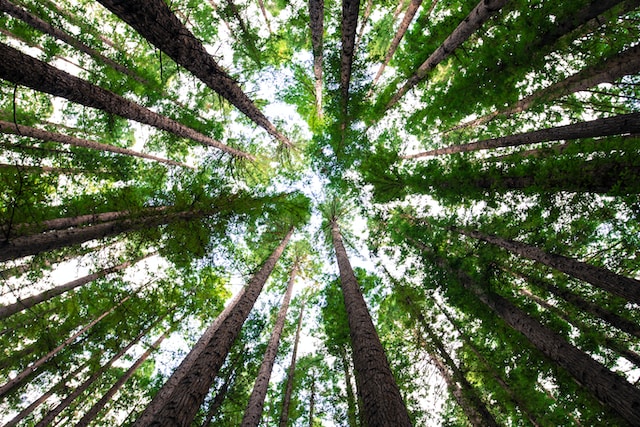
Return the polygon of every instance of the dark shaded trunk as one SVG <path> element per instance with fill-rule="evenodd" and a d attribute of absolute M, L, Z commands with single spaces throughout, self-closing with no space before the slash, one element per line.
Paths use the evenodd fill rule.
<path fill-rule="evenodd" d="M 211 402 L 208 409 L 207 414 L 201 426 L 202 427 L 209 427 L 213 418 L 218 412 L 224 400 L 229 389 L 233 383 L 235 377 L 233 369 L 229 369 L 228 373 L 226 375 L 223 383 L 217 391 L 214 398 Z"/>
<path fill-rule="evenodd" d="M 52 141 L 79 147 L 102 151 L 110 152 L 147 159 L 170 165 L 183 167 L 193 169 L 185 164 L 171 160 L 162 158 L 128 149 L 71 136 L 42 130 L 28 126 L 20 125 L 4 121 L 0 121 L 0 132 L 7 134 L 11 134 L 29 137 L 47 142 Z"/>
<path fill-rule="evenodd" d="M 504 147 L 511 147 L 544 142 L 570 139 L 589 138 L 636 133 L 640 132 L 640 113 L 632 113 L 623 115 L 572 124 L 507 136 L 478 141 L 465 144 L 460 144 L 409 155 L 402 156 L 403 159 L 413 159 L 423 157 L 451 154 Z"/>
<path fill-rule="evenodd" d="M 411 425 L 411 421 L 388 363 L 387 359 L 347 256 L 335 217 L 331 222 L 331 233 L 340 274 L 340 281 L 348 319 L 353 355 L 353 360 L 359 387 L 358 394 L 363 403 L 364 409 L 363 419 L 368 427 L 389 426 L 399 427 Z"/>
<path fill-rule="evenodd" d="M 341 101 L 343 117 L 342 119 L 345 123 L 347 120 L 347 111 L 349 100 L 349 90 L 354 52 L 360 1 L 361 0 L 342 0 L 342 7 L 341 38 L 341 58 L 340 79 Z"/>
<path fill-rule="evenodd" d="M 213 90 L 236 107 L 248 117 L 285 145 L 290 147 L 294 146 L 285 136 L 281 134 L 248 97 L 234 80 L 217 64 L 215 60 L 206 50 L 204 46 L 179 20 L 163 0 L 134 1 L 100 0 L 103 5 L 132 27 L 151 43 L 193 74 Z"/>
<path fill-rule="evenodd" d="M 309 409 L 309 427 L 314 427 L 314 423 L 313 421 L 314 417 L 315 403 L 315 378 L 313 377 L 312 376 L 310 388 Z"/>
<path fill-rule="evenodd" d="M 279 427 L 288 427 L 289 411 L 293 389 L 298 346 L 300 338 L 304 309 L 304 304 L 302 302 L 298 318 L 297 325 L 291 359 L 287 374 L 287 379 L 279 423 Z"/>
<path fill-rule="evenodd" d="M 108 275 L 125 269 L 130 266 L 135 264 L 146 258 L 155 255 L 155 252 L 135 260 L 122 263 L 118 265 L 101 270 L 97 272 L 77 279 L 47 290 L 39 294 L 21 299 L 14 303 L 0 307 L 0 319 L 6 318 L 14 314 L 30 308 L 38 304 L 49 300 L 59 295 Z"/>
<path fill-rule="evenodd" d="M 314 76 L 315 80 L 315 95 L 317 115 L 320 119 L 323 115 L 322 99 L 323 53 L 323 33 L 324 11 L 324 0 L 309 0 L 309 20 L 311 32 Z"/>
<path fill-rule="evenodd" d="M 339 347 L 341 360 L 345 377 L 345 388 L 347 400 L 347 419 L 349 427 L 359 427 L 358 418 L 356 397 L 354 391 L 352 374 L 351 373 L 350 362 L 347 357 L 346 349 L 342 346 Z"/>
<path fill-rule="evenodd" d="M 361 22 L 360 26 L 360 30 L 358 32 L 354 48 L 356 51 L 360 44 L 365 31 L 366 25 L 372 11 L 373 5 L 373 0 L 367 0 L 367 1 Z"/>
<path fill-rule="evenodd" d="M 206 331 L 194 348 L 181 364 L 136 422 L 134 426 L 189 426 L 195 416 L 239 333 L 242 326 L 289 240 L 293 232 L 292 228 L 243 290 Z"/>
<path fill-rule="evenodd" d="M 232 148 L 197 131 L 130 101 L 114 93 L 83 80 L 36 59 L 0 42 L 0 56 L 4 58 L 0 63 L 0 77 L 11 82 L 29 87 L 36 90 L 58 96 L 85 106 L 95 108 L 169 132 L 183 138 L 187 138 L 218 149 L 237 157 L 253 160 L 253 156 L 242 151 Z"/>
<path fill-rule="evenodd" d="M 272 331 L 251 395 L 241 423 L 241 427 L 257 427 L 262 417 L 264 402 L 267 392 L 270 378 L 279 345 L 280 339 L 285 323 L 295 280 L 298 272 L 298 265 L 295 263 L 291 271 L 286 291 L 277 316 L 273 331 Z"/>
<path fill-rule="evenodd" d="M 546 252 L 537 247 L 528 244 L 506 239 L 493 235 L 486 234 L 475 230 L 466 230 L 452 226 L 452 230 L 469 237 L 487 242 L 505 249 L 517 255 L 533 260 L 560 271 L 575 278 L 582 280 L 636 304 L 640 304 L 640 281 L 628 277 L 622 276 L 604 268 L 591 265 L 572 258 Z"/>
<path fill-rule="evenodd" d="M 444 41 L 420 66 L 416 71 L 392 97 L 385 107 L 385 112 L 391 108 L 410 90 L 425 79 L 428 73 L 449 56 L 493 15 L 497 12 L 506 4 L 508 0 L 482 0 Z"/>

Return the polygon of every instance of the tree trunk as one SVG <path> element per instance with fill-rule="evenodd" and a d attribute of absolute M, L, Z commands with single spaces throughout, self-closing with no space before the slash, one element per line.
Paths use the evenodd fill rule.
<path fill-rule="evenodd" d="M 482 0 L 433 53 L 427 59 L 405 83 L 392 97 L 385 107 L 385 112 L 394 106 L 405 94 L 419 83 L 425 79 L 429 71 L 433 70 L 438 64 L 447 58 L 494 14 L 502 8 L 507 2 L 507 0 Z"/>
<path fill-rule="evenodd" d="M 103 313 L 78 331 L 73 334 L 62 343 L 30 365 L 6 383 L 0 386 L 0 398 L 3 397 L 22 384 L 22 382 L 44 364 L 83 334 L 100 321 L 118 308 L 131 298 L 131 294 L 121 300 L 118 304 Z"/>
<path fill-rule="evenodd" d="M 292 143 L 283 135 L 274 126 L 254 104 L 231 77 L 217 64 L 215 60 L 206 50 L 204 46 L 179 20 L 163 0 L 133 1 L 99 0 L 103 5 L 132 27 L 151 43 L 193 74 L 213 90 L 228 101 L 287 147 L 293 147 Z"/>
<path fill-rule="evenodd" d="M 500 237 L 483 233 L 475 230 L 467 230 L 451 226 L 452 230 L 469 237 L 484 241 L 500 247 L 525 258 L 539 262 L 547 266 L 558 270 L 572 277 L 582 280 L 636 304 L 640 304 L 640 281 L 632 278 L 622 276 L 604 268 L 595 266 L 564 256 L 545 252 L 537 247 L 516 241 L 504 239 Z"/>
<path fill-rule="evenodd" d="M 333 218 L 331 222 L 331 233 L 340 274 L 340 280 L 348 318 L 355 370 L 359 385 L 358 394 L 364 404 L 364 419 L 368 427 L 389 426 L 410 426 L 411 422 L 405 406 L 391 371 L 383 348 L 376 331 L 348 258 L 336 220 Z"/>
<path fill-rule="evenodd" d="M 65 409 L 78 397 L 83 393 L 105 372 L 129 350 L 132 346 L 136 344 L 155 326 L 163 319 L 159 319 L 143 330 L 139 335 L 112 357 L 103 365 L 89 376 L 83 383 L 78 386 L 54 408 L 47 413 L 36 425 L 36 427 L 45 427 L 50 426 L 56 417 Z"/>
<path fill-rule="evenodd" d="M 365 31 L 366 25 L 372 11 L 373 4 L 373 0 L 367 0 L 367 1 L 361 22 L 360 26 L 360 30 L 358 32 L 354 48 L 356 51 L 360 44 Z"/>
<path fill-rule="evenodd" d="M 309 409 L 309 427 L 314 427 L 314 423 L 313 421 L 314 417 L 315 403 L 315 377 L 312 377 L 311 380 L 310 390 Z"/>
<path fill-rule="evenodd" d="M 158 349 L 160 345 L 168 336 L 172 328 L 171 328 L 156 339 L 156 340 L 127 370 L 112 386 L 84 415 L 76 425 L 76 427 L 83 427 L 89 425 L 114 395 L 135 373 L 154 351 Z"/>
<path fill-rule="evenodd" d="M 296 331 L 290 364 L 288 369 L 286 386 L 279 423 L 279 427 L 288 427 L 289 409 L 292 395 L 296 364 L 297 352 L 302 324 L 304 308 L 304 301 L 301 305 L 300 312 L 298 318 Z"/>
<path fill-rule="evenodd" d="M 258 0 L 259 5 L 263 16 L 265 20 L 265 22 L 267 26 L 268 31 L 270 35 L 272 34 L 272 30 L 270 24 L 269 18 L 268 18 L 266 9 L 263 0 Z"/>
<path fill-rule="evenodd" d="M 357 408 L 356 396 L 355 396 L 351 372 L 350 366 L 350 362 L 347 357 L 347 353 L 344 347 L 340 345 L 339 349 L 345 377 L 345 388 L 347 400 L 347 418 L 349 427 L 359 427 Z"/>
<path fill-rule="evenodd" d="M 590 121 L 561 126 L 502 137 L 495 138 L 464 144 L 460 144 L 400 157 L 404 159 L 413 159 L 423 157 L 451 154 L 504 147 L 511 147 L 529 144 L 569 139 L 590 138 L 635 133 L 640 132 L 640 113 L 631 113 L 607 118 L 603 118 Z"/>
<path fill-rule="evenodd" d="M 235 377 L 234 372 L 231 368 L 225 378 L 224 382 L 221 387 L 217 391 L 215 397 L 212 401 L 208 409 L 207 415 L 205 419 L 201 425 L 201 427 L 209 427 L 213 418 L 218 412 Z"/>
<path fill-rule="evenodd" d="M 293 233 L 292 228 L 237 298 L 225 310 L 205 333 L 212 338 L 199 341 L 194 349 L 185 359 L 177 369 L 178 375 L 174 374 L 163 387 L 167 387 L 167 391 L 162 394 L 162 388 L 158 393 L 159 399 L 155 398 L 136 422 L 134 426 L 186 426 L 190 425 L 225 359 L 241 328 L 269 276 Z"/>
<path fill-rule="evenodd" d="M 0 121 L 0 132 L 7 134 L 11 134 L 29 137 L 43 141 L 53 141 L 74 146 L 102 151 L 117 153 L 151 160 L 170 165 L 193 169 L 193 168 L 183 163 L 178 162 L 124 148 L 62 134 L 46 131 L 31 127 L 12 123 L 4 121 Z"/>
<path fill-rule="evenodd" d="M 42 302 L 47 301 L 59 295 L 113 273 L 118 272 L 151 256 L 157 253 L 151 253 L 133 261 L 128 261 L 115 266 L 104 269 L 97 272 L 77 279 L 47 290 L 39 294 L 20 299 L 15 303 L 3 306 L 0 306 L 0 319 L 6 318 L 14 314 L 30 308 Z"/>
<path fill-rule="evenodd" d="M 509 108 L 492 113 L 458 125 L 446 132 L 450 132 L 466 128 L 478 126 L 486 123 L 498 116 L 506 117 L 523 112 L 536 103 L 560 98 L 598 85 L 602 83 L 613 83 L 625 76 L 637 74 L 640 70 L 640 46 L 634 46 L 596 65 L 586 68 L 575 74 L 561 81 L 540 90 L 520 100 Z"/>
<path fill-rule="evenodd" d="M 347 122 L 347 110 L 349 98 L 349 89 L 354 52 L 360 1 L 361 0 L 342 0 L 341 45 L 341 62 L 340 75 L 341 101 L 343 116 L 342 121 Z"/>
<path fill-rule="evenodd" d="M 252 155 L 228 146 L 169 118 L 165 117 L 109 91 L 53 67 L 4 44 L 0 43 L 0 54 L 4 59 L 0 64 L 0 77 L 13 83 L 23 85 L 42 92 L 61 97 L 88 107 L 97 108 L 110 113 L 164 130 L 183 138 L 188 138 L 206 145 L 214 147 L 226 152 L 236 157 L 254 160 Z"/>
<path fill-rule="evenodd" d="M 271 335 L 251 394 L 243 418 L 241 425 L 243 427 L 257 427 L 262 417 L 264 402 L 267 392 L 270 378 L 279 345 L 281 335 L 284 327 L 295 280 L 298 272 L 298 265 L 294 263 L 290 276 L 286 291 Z"/>
<path fill-rule="evenodd" d="M 322 88 L 323 68 L 322 64 L 323 60 L 323 36 L 324 6 L 324 0 L 308 0 L 309 7 L 310 25 L 312 42 L 313 62 L 313 66 L 315 81 L 315 95 L 317 115 L 320 119 L 323 115 L 322 108 Z"/>

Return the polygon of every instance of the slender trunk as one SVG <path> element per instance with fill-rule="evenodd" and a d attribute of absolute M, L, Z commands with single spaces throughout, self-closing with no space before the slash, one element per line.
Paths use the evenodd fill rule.
<path fill-rule="evenodd" d="M 413 159 L 423 157 L 451 154 L 504 147 L 512 147 L 529 144 L 560 140 L 610 136 L 640 132 L 640 113 L 631 113 L 623 115 L 572 124 L 507 136 L 478 141 L 465 144 L 460 144 L 409 155 L 402 156 L 403 159 Z"/>
<path fill-rule="evenodd" d="M 264 402 L 266 396 L 270 378 L 279 345 L 280 339 L 285 323 L 295 280 L 298 272 L 298 265 L 294 263 L 290 276 L 286 291 L 277 316 L 275 325 L 269 340 L 250 398 L 241 423 L 241 427 L 257 427 L 262 417 Z"/>
<path fill-rule="evenodd" d="M 36 427 L 45 427 L 51 425 L 55 418 L 65 409 L 78 397 L 83 393 L 105 372 L 129 350 L 132 346 L 136 344 L 155 326 L 163 319 L 158 319 L 158 320 L 146 328 L 135 338 L 131 341 L 117 353 L 107 362 L 94 372 L 82 383 L 78 386 L 54 408 L 47 413 L 36 425 Z"/>
<path fill-rule="evenodd" d="M 96 248 L 95 247 L 89 248 L 82 248 L 76 252 L 71 252 L 40 260 L 35 260 L 0 271 L 0 279 L 6 280 L 12 277 L 17 277 L 31 270 L 36 264 L 40 270 L 46 270 L 51 268 L 55 264 L 64 262 L 74 258 L 82 256 L 88 253 L 96 251 L 102 248 L 103 246 Z M 3 292 L 0 296 L 4 296 Z"/>
<path fill-rule="evenodd" d="M 131 298 L 131 294 L 121 300 L 118 304 L 103 313 L 81 329 L 70 336 L 62 343 L 30 365 L 6 383 L 0 386 L 0 398 L 3 397 L 22 384 L 22 382 L 43 365 L 50 360 L 66 347 L 100 321 L 118 308 Z"/>
<path fill-rule="evenodd" d="M 251 59 L 255 62 L 258 67 L 262 67 L 261 60 L 261 53 L 256 44 L 256 39 L 249 30 L 249 27 L 241 15 L 237 5 L 235 4 L 233 0 L 225 0 L 228 8 L 240 27 L 240 31 L 242 35 L 240 39 L 247 50 Z M 235 32 L 231 34 L 238 33 Z"/>
<path fill-rule="evenodd" d="M 188 138 L 206 145 L 214 147 L 237 157 L 253 160 L 253 155 L 231 148 L 226 145 L 169 118 L 165 117 L 109 91 L 53 67 L 4 44 L 0 44 L 0 54 L 4 59 L 0 64 L 0 77 L 13 83 L 23 85 L 42 92 L 61 97 L 88 107 L 97 108 L 110 113 L 164 130 L 183 138 Z"/>
<path fill-rule="evenodd" d="M 507 108 L 458 125 L 447 131 L 448 132 L 481 125 L 486 123 L 498 116 L 506 117 L 523 112 L 536 103 L 560 98 L 570 94 L 588 89 L 602 83 L 613 83 L 625 76 L 637 74 L 640 70 L 640 46 L 634 46 L 594 66 L 585 69 L 561 81 L 540 90 L 520 100 L 513 105 Z"/>
<path fill-rule="evenodd" d="M 314 427 L 314 423 L 313 421 L 314 417 L 315 403 L 315 377 L 312 377 L 311 380 L 310 390 L 309 407 L 309 427 Z"/>
<path fill-rule="evenodd" d="M 483 233 L 475 230 L 468 230 L 452 227 L 452 230 L 469 237 L 487 242 L 505 249 L 515 254 L 541 263 L 547 266 L 558 270 L 572 277 L 582 280 L 636 304 L 640 304 L 640 281 L 629 277 L 622 276 L 604 268 L 591 265 L 572 258 L 546 252 L 537 247 L 516 241 L 504 239 L 500 237 Z"/>
<path fill-rule="evenodd" d="M 289 240 L 293 232 L 292 228 L 279 245 L 256 273 L 245 288 L 240 297 L 219 316 L 221 320 L 217 322 L 206 332 L 212 337 L 208 340 L 203 340 L 205 344 L 201 346 L 195 345 L 197 350 L 194 356 L 188 355 L 178 369 L 180 374 L 169 379 L 166 384 L 168 391 L 163 394 L 161 399 L 154 399 L 149 406 L 136 422 L 135 426 L 186 426 L 191 423 L 204 399 L 248 315 Z"/>
<path fill-rule="evenodd" d="M 213 90 L 228 101 L 287 147 L 293 147 L 292 143 L 283 135 L 274 126 L 255 105 L 242 90 L 238 84 L 218 65 L 215 60 L 206 50 L 204 46 L 179 20 L 163 0 L 150 0 L 143 2 L 108 0 L 99 0 L 102 4 L 131 26 L 147 40 L 197 77 Z"/>
<path fill-rule="evenodd" d="M 74 146 L 96 150 L 110 152 L 147 159 L 170 165 L 193 169 L 193 168 L 183 163 L 170 160 L 124 148 L 62 134 L 46 131 L 31 127 L 8 122 L 4 121 L 0 121 L 0 132 L 7 134 L 11 134 L 29 137 L 43 141 L 53 141 Z"/>
<path fill-rule="evenodd" d="M 366 26 L 368 20 L 372 11 L 373 4 L 373 0 L 367 0 L 367 1 L 361 22 L 360 26 L 360 30 L 358 32 L 355 44 L 356 51 L 361 42 Z"/>
<path fill-rule="evenodd" d="M 170 328 L 159 337 L 156 340 L 127 370 L 95 404 L 90 408 L 76 425 L 76 427 L 82 427 L 86 426 L 93 420 L 109 401 L 113 396 L 135 373 L 154 351 L 158 349 L 160 345 L 168 336 L 172 328 Z"/>
<path fill-rule="evenodd" d="M 302 324 L 304 308 L 304 304 L 302 302 L 298 318 L 297 325 L 291 359 L 291 361 L 288 369 L 287 378 L 281 413 L 279 421 L 279 427 L 288 427 L 289 410 L 293 389 L 298 345 L 299 343 Z"/>
<path fill-rule="evenodd" d="M 259 5 L 263 16 L 265 20 L 269 34 L 270 35 L 272 34 L 272 30 L 270 25 L 270 21 L 267 15 L 266 9 L 263 0 L 258 0 Z"/>
<path fill-rule="evenodd" d="M 359 423 L 358 422 L 357 405 L 354 391 L 350 365 L 345 348 L 341 346 L 340 349 L 340 354 L 345 377 L 345 387 L 347 399 L 347 418 L 349 427 L 358 427 Z"/>
<path fill-rule="evenodd" d="M 411 421 L 390 368 L 383 348 L 376 331 L 345 250 L 337 223 L 334 217 L 331 222 L 331 233 L 340 274 L 340 280 L 348 318 L 356 377 L 359 377 L 358 394 L 364 405 L 364 420 L 368 427 L 389 426 L 411 426 Z"/>
<path fill-rule="evenodd" d="M 226 376 L 222 385 L 217 391 L 215 397 L 212 401 L 208 409 L 207 415 L 205 419 L 201 425 L 201 427 L 209 427 L 213 418 L 217 413 L 222 405 L 228 391 L 235 378 L 234 372 L 231 368 Z"/>
<path fill-rule="evenodd" d="M 317 115 L 319 119 L 323 116 L 322 107 L 322 82 L 323 68 L 322 64 L 323 60 L 323 36 L 324 6 L 324 0 L 308 0 L 309 9 L 310 25 L 312 42 L 313 66 L 315 81 L 315 95 Z"/>
<path fill-rule="evenodd" d="M 507 0 L 482 0 L 434 52 L 427 59 L 405 83 L 392 97 L 385 107 L 385 112 L 391 108 L 411 89 L 426 78 L 427 74 L 432 70 L 440 63 L 447 58 L 494 14 L 500 10 L 507 2 Z"/>
<path fill-rule="evenodd" d="M 57 296 L 110 274 L 123 270 L 130 266 L 135 264 L 151 256 L 156 254 L 152 253 L 132 261 L 128 261 L 115 266 L 104 269 L 97 272 L 77 279 L 47 290 L 39 294 L 20 299 L 15 303 L 3 306 L 0 306 L 0 319 L 6 318 L 14 314 L 30 308 L 38 304 L 49 300 Z"/>
<path fill-rule="evenodd" d="M 359 10 L 360 0 L 342 0 L 341 45 L 341 60 L 340 77 L 341 101 L 343 117 L 343 121 L 347 122 L 347 110 L 349 98 L 349 89 L 355 44 L 355 40 Z"/>

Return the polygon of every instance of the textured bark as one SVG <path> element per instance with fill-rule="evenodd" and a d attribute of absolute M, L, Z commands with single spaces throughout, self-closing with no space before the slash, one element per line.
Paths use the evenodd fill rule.
<path fill-rule="evenodd" d="M 498 11 L 506 4 L 508 0 L 482 0 L 445 40 L 420 66 L 416 71 L 392 97 L 385 107 L 385 111 L 391 108 L 410 90 L 426 78 L 427 74 L 432 70 L 440 63 L 447 58 L 494 14 Z"/>
<path fill-rule="evenodd" d="M 625 76 L 640 73 L 640 46 L 636 45 L 596 65 L 584 69 L 577 73 L 521 99 L 511 107 L 498 111 L 458 125 L 448 131 L 449 132 L 484 124 L 499 116 L 508 117 L 522 112 L 539 102 L 554 100 L 576 92 L 585 90 L 603 83 L 613 83 Z"/>
<path fill-rule="evenodd" d="M 89 425 L 114 395 L 135 373 L 154 351 L 158 349 L 160 345 L 168 336 L 171 331 L 171 328 L 159 337 L 154 342 L 127 370 L 91 408 L 87 411 L 76 425 L 76 427 L 83 427 Z"/>
<path fill-rule="evenodd" d="M 33 363 L 27 367 L 13 378 L 6 383 L 0 386 L 0 398 L 3 397 L 19 386 L 33 373 L 39 368 L 54 357 L 68 345 L 75 341 L 76 339 L 87 331 L 101 320 L 110 314 L 132 297 L 128 296 L 121 300 L 118 304 L 103 313 L 95 319 L 73 334 L 62 343 Z"/>
<path fill-rule="evenodd" d="M 134 426 L 188 426 L 193 420 L 227 355 L 238 335 L 242 326 L 279 258 L 293 233 L 293 228 L 287 234 L 280 244 L 255 274 L 239 297 L 218 317 L 222 320 L 213 323 L 217 325 L 205 332 L 210 334 L 211 338 L 204 341 L 203 345 L 196 345 L 196 354 L 192 357 L 187 356 L 179 368 L 181 374 L 167 382 L 168 392 L 163 393 L 160 399 L 155 399 L 136 422 Z"/>
<path fill-rule="evenodd" d="M 236 107 L 248 117 L 289 148 L 294 146 L 285 136 L 281 134 L 248 97 L 234 80 L 218 65 L 213 57 L 208 54 L 204 46 L 179 20 L 163 0 L 99 0 L 103 5 L 132 27 L 151 43 L 193 74 L 209 87 Z"/>
<path fill-rule="evenodd" d="M 550 128 L 524 133 L 478 141 L 465 144 L 459 144 L 400 157 L 404 159 L 409 159 L 459 153 L 504 147 L 511 147 L 544 142 L 571 139 L 588 138 L 637 133 L 640 132 L 640 112 L 621 115 Z"/>
<path fill-rule="evenodd" d="M 222 385 L 216 392 L 215 397 L 210 404 L 208 409 L 207 414 L 201 426 L 202 427 L 209 427 L 213 418 L 218 412 L 235 377 L 234 372 L 231 368 L 227 374 Z"/>
<path fill-rule="evenodd" d="M 344 116 L 342 120 L 346 121 L 347 109 L 349 98 L 349 89 L 354 52 L 360 1 L 358 0 L 342 0 L 341 45 L 341 60 L 340 77 L 341 103 Z"/>
<path fill-rule="evenodd" d="M 191 139 L 206 145 L 214 147 L 234 156 L 254 160 L 252 155 L 232 148 L 197 131 L 139 105 L 105 89 L 73 76 L 50 65 L 38 60 L 0 42 L 0 54 L 4 59 L 0 64 L 0 77 L 11 82 L 29 87 L 36 90 L 58 96 L 85 106 L 95 108 L 172 133 L 179 137 Z"/>
<path fill-rule="evenodd" d="M 287 374 L 287 379 L 279 423 L 279 427 L 288 427 L 289 411 L 293 389 L 293 384 L 294 380 L 298 346 L 300 338 L 304 309 L 304 302 L 301 306 L 297 322 L 297 326 L 295 336 L 291 359 Z"/>
<path fill-rule="evenodd" d="M 323 36 L 324 6 L 324 0 L 308 0 L 312 44 L 313 62 L 313 66 L 315 81 L 315 86 L 314 84 L 317 115 L 320 119 L 323 116 L 322 107 L 322 90 L 323 60 Z"/>
<path fill-rule="evenodd" d="M 347 419 L 349 427 L 359 427 L 358 418 L 356 397 L 354 391 L 353 382 L 350 365 L 350 361 L 348 360 L 346 351 L 344 347 L 340 345 L 339 350 L 345 378 L 345 386 L 347 405 Z"/>
<path fill-rule="evenodd" d="M 364 409 L 364 420 L 368 427 L 389 426 L 410 426 L 411 422 L 398 388 L 389 366 L 387 359 L 347 256 L 337 222 L 333 219 L 331 223 L 331 233 L 340 274 L 340 279 L 349 325 L 355 371 L 359 380 L 358 394 L 363 403 Z"/>
<path fill-rule="evenodd" d="M 451 229 L 464 235 L 493 244 L 525 258 L 539 262 L 547 266 L 558 270 L 572 277 L 582 280 L 636 304 L 640 304 L 640 281 L 628 277 L 622 276 L 604 268 L 595 266 L 564 256 L 545 252 L 537 247 L 516 241 L 504 239 L 500 237 L 479 232 L 475 230 L 467 230 L 455 227 Z"/>
<path fill-rule="evenodd" d="M 0 306 L 0 319 L 6 318 L 14 314 L 32 307 L 39 303 L 47 301 L 59 295 L 113 273 L 123 270 L 132 265 L 142 260 L 156 254 L 153 253 L 133 261 L 125 262 L 115 266 L 104 269 L 92 274 L 84 276 L 75 280 L 66 283 L 47 290 L 39 294 L 20 299 L 16 303 Z"/>
<path fill-rule="evenodd" d="M 241 423 L 241 427 L 257 427 L 262 417 L 264 402 L 267 393 L 268 387 L 280 340 L 285 323 L 295 280 L 298 272 L 298 265 L 295 263 L 291 271 L 286 291 L 277 316 L 273 331 L 272 331 L 251 395 Z"/>
<path fill-rule="evenodd" d="M 110 152 L 147 159 L 170 165 L 193 169 L 193 168 L 183 163 L 170 160 L 124 148 L 89 140 L 78 138 L 71 136 L 47 131 L 27 126 L 12 123 L 0 120 L 0 132 L 7 134 L 12 134 L 29 137 L 43 141 L 53 141 L 74 146 L 96 150 Z"/>

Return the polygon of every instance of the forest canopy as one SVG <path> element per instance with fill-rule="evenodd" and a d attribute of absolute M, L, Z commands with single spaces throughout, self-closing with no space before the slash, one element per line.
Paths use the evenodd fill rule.
<path fill-rule="evenodd" d="M 429 0 L 207 0 L 0 0 L 0 421 L 1 425 L 266 426 L 640 426 L 640 6 L 634 0 Z"/>

